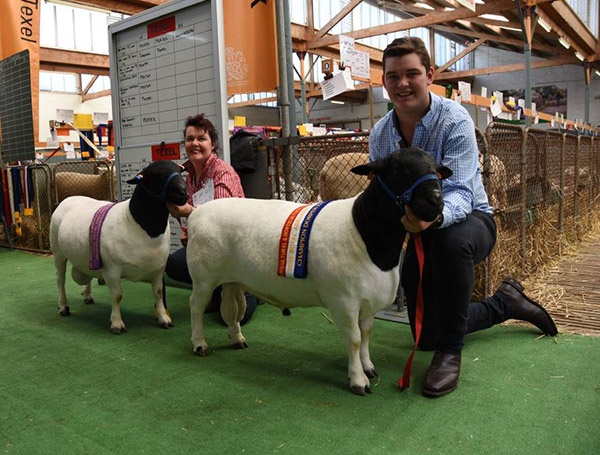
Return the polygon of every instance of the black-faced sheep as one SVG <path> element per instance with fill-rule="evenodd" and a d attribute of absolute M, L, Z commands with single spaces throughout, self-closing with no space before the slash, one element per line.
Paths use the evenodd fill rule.
<path fill-rule="evenodd" d="M 207 355 L 203 317 L 214 288 L 223 284 L 221 313 L 229 328 L 229 335 L 236 348 L 248 347 L 238 324 L 246 309 L 242 287 L 262 299 L 281 308 L 322 306 L 328 308 L 344 338 L 348 349 L 350 386 L 353 392 L 362 395 L 370 391 L 369 377 L 376 377 L 376 372 L 369 355 L 369 338 L 375 313 L 389 306 L 394 300 L 398 286 L 400 253 L 405 234 L 401 219 L 404 213 L 404 202 L 387 192 L 384 185 L 395 195 L 404 195 L 421 176 L 429 178 L 412 189 L 412 199 L 407 203 L 421 219 L 433 221 L 443 209 L 443 201 L 438 173 L 448 177 L 451 171 L 444 167 L 438 168 L 430 155 L 419 149 L 407 149 L 392 154 L 384 159 L 354 168 L 353 172 L 360 175 L 375 174 L 366 190 L 355 198 L 329 202 L 315 218 L 308 248 L 308 274 L 305 280 L 278 276 L 281 232 L 288 216 L 302 205 L 286 201 L 241 199 L 223 199 L 210 202 L 195 210 L 188 220 L 189 238 L 187 257 L 189 271 L 193 281 L 193 289 L 190 301 L 193 351 L 199 356 Z"/>
<path fill-rule="evenodd" d="M 111 332 L 117 334 L 127 331 L 121 317 L 120 305 L 122 297 L 120 279 L 124 278 L 134 281 L 149 281 L 152 285 L 159 324 L 166 329 L 172 324 L 163 303 L 162 288 L 162 278 L 169 250 L 169 231 L 167 201 L 181 206 L 187 201 L 187 188 L 181 175 L 182 167 L 170 161 L 158 161 L 150 165 L 128 183 L 137 185 L 131 198 L 115 205 L 105 214 L 99 249 L 101 264 L 92 265 L 91 261 L 95 256 L 90 250 L 91 225 L 97 210 L 111 203 L 82 196 L 69 197 L 60 204 L 52 215 L 50 226 L 50 241 L 57 273 L 58 299 L 59 313 L 64 316 L 71 315 L 65 292 L 65 276 L 67 261 L 72 262 L 72 276 L 75 282 L 83 286 L 84 303 L 93 303 L 91 292 L 91 278 L 103 278 L 111 294 L 112 306 L 110 324 Z M 98 226 L 94 223 L 93 231 L 97 232 Z"/>

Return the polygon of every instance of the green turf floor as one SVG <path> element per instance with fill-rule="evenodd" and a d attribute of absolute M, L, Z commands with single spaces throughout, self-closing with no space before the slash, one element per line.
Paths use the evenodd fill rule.
<path fill-rule="evenodd" d="M 109 299 L 106 287 L 95 286 L 96 305 L 84 306 L 78 288 L 69 277 L 67 291 L 73 315 L 67 318 L 57 315 L 53 259 L 0 248 L 0 452 L 12 454 L 429 454 L 600 454 L 600 338 L 567 335 L 537 339 L 539 332 L 525 327 L 501 326 L 467 337 L 459 389 L 444 398 L 424 399 L 418 390 L 432 353 L 417 352 L 414 363 L 412 388 L 401 393 L 396 384 L 412 345 L 408 326 L 377 319 L 372 335 L 371 354 L 380 376 L 371 395 L 361 398 L 348 391 L 346 352 L 337 328 L 321 315 L 321 309 L 293 310 L 291 317 L 283 317 L 277 309 L 263 304 L 243 331 L 251 348 L 241 351 L 230 349 L 226 329 L 210 314 L 206 325 L 210 356 L 202 359 L 191 354 L 188 300 L 189 290 L 169 288 L 169 307 L 176 327 L 166 330 L 156 327 L 149 284 L 123 282 L 123 317 L 129 332 L 118 337 L 109 333 Z"/>

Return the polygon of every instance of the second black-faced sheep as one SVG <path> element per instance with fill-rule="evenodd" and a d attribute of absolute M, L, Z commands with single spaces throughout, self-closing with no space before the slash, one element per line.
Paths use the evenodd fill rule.
<path fill-rule="evenodd" d="M 91 278 L 103 278 L 111 294 L 112 306 L 110 325 L 112 333 L 118 334 L 126 331 L 120 309 L 122 294 L 120 280 L 124 278 L 134 281 L 149 281 L 152 285 L 159 324 L 166 329 L 172 324 L 163 302 L 162 289 L 162 278 L 168 255 L 170 231 L 168 221 L 167 201 L 180 206 L 186 203 L 187 197 L 186 184 L 181 175 L 182 167 L 170 161 L 158 161 L 148 166 L 134 178 L 126 182 L 137 185 L 131 198 L 115 205 L 106 212 L 98 248 L 100 263 L 92 264 L 95 255 L 90 250 L 91 226 L 97 210 L 112 203 L 81 196 L 68 197 L 60 204 L 52 215 L 50 226 L 50 241 L 57 273 L 58 299 L 59 313 L 64 316 L 71 315 L 65 292 L 65 276 L 67 261 L 72 262 L 72 276 L 75 282 L 84 286 L 83 293 L 85 303 L 93 303 L 91 292 Z M 95 221 L 93 230 L 99 229 Z"/>
<path fill-rule="evenodd" d="M 189 240 L 187 254 L 189 271 L 193 281 L 193 290 L 190 300 L 193 351 L 203 357 L 208 353 L 203 324 L 204 312 L 214 289 L 223 284 L 221 313 L 229 328 L 229 335 L 236 348 L 248 347 L 239 325 L 246 306 L 242 287 L 265 301 L 284 308 L 322 306 L 328 308 L 346 343 L 349 359 L 350 389 L 361 396 L 371 391 L 369 380 L 377 374 L 368 354 L 369 339 L 375 313 L 387 307 L 393 302 L 398 288 L 400 252 L 405 234 L 401 220 L 404 213 L 404 203 L 399 197 L 407 196 L 409 206 L 421 219 L 433 221 L 443 209 L 443 202 L 439 174 L 445 177 L 451 174 L 449 169 L 437 166 L 429 153 L 419 149 L 406 149 L 392 154 L 384 159 L 354 168 L 355 174 L 375 176 L 365 191 L 355 198 L 329 202 L 315 218 L 308 246 L 308 274 L 304 280 L 279 276 L 282 228 L 291 213 L 303 206 L 292 202 L 272 200 L 222 199 L 206 203 L 194 211 L 188 220 Z M 427 176 L 425 181 L 417 182 L 421 176 Z"/>

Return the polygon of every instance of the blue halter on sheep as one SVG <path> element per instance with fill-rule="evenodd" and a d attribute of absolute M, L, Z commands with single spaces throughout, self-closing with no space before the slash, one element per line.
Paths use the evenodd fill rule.
<path fill-rule="evenodd" d="M 203 315 L 214 288 L 223 284 L 221 313 L 229 328 L 229 335 L 235 348 L 247 348 L 239 323 L 245 311 L 244 289 L 279 308 L 323 306 L 328 308 L 347 345 L 349 360 L 348 373 L 352 392 L 362 395 L 371 391 L 369 380 L 377 375 L 369 356 L 368 343 L 375 313 L 389 306 L 394 300 L 398 286 L 400 250 L 405 233 L 401 222 L 402 210 L 386 192 L 378 179 L 373 179 L 365 191 L 355 198 L 333 201 L 325 207 L 314 221 L 309 248 L 309 273 L 305 279 L 291 279 L 277 275 L 281 230 L 288 217 L 300 204 L 280 200 L 220 199 L 205 204 L 194 211 L 188 221 L 189 242 L 187 252 L 188 268 L 193 281 L 193 291 L 190 300 L 193 351 L 196 355 L 207 356 L 208 350 L 204 334 Z M 409 149 L 391 155 L 385 159 L 355 168 L 354 172 L 365 175 L 371 173 L 379 176 L 394 194 L 402 194 L 423 175 L 440 173 L 443 178 L 451 173 L 447 168 L 437 167 L 433 159 L 421 149 Z M 408 205 L 421 219 L 435 219 L 444 207 L 439 179 L 423 181 L 414 188 Z M 260 219 L 260 229 L 255 228 Z"/>
<path fill-rule="evenodd" d="M 111 203 L 80 196 L 70 197 L 61 202 L 52 216 L 50 226 L 50 241 L 57 273 L 58 301 L 59 313 L 64 316 L 70 315 L 64 286 L 67 261 L 72 263 L 72 276 L 75 282 L 84 286 L 83 295 L 85 304 L 94 303 L 91 293 L 91 278 L 103 278 L 111 294 L 112 305 L 110 329 L 112 333 L 119 334 L 127 330 L 121 318 L 120 305 L 122 297 L 120 279 L 124 278 L 134 281 L 149 281 L 152 285 L 159 324 L 165 329 L 173 325 L 164 305 L 162 291 L 162 278 L 168 255 L 170 231 L 168 221 L 167 201 L 177 205 L 184 205 L 188 197 L 185 181 L 181 175 L 182 168 L 172 161 L 159 161 L 149 165 L 135 177 L 126 182 L 137 185 L 131 198 L 115 205 L 105 214 L 99 250 L 102 258 L 102 269 L 90 270 L 90 228 L 95 213 L 102 207 Z"/>

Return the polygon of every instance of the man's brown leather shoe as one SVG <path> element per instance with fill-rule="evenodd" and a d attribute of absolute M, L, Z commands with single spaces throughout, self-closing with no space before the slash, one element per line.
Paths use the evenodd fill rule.
<path fill-rule="evenodd" d="M 432 361 L 423 381 L 422 390 L 423 395 L 429 397 L 439 397 L 448 394 L 457 388 L 460 371 L 461 354 L 451 354 L 443 353 L 439 351 L 435 351 Z"/>
<path fill-rule="evenodd" d="M 531 323 L 546 334 L 553 336 L 557 335 L 558 331 L 552 318 L 546 310 L 538 303 L 530 299 L 524 294 L 522 285 L 512 278 L 506 278 L 495 293 L 501 294 L 500 298 L 504 299 L 511 304 L 513 311 L 513 318 Z"/>

